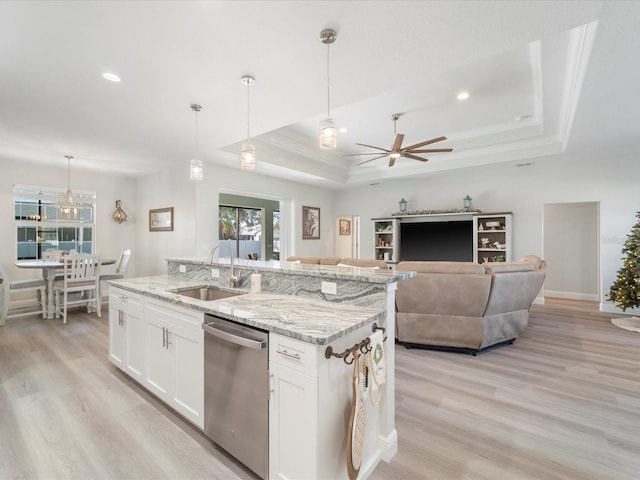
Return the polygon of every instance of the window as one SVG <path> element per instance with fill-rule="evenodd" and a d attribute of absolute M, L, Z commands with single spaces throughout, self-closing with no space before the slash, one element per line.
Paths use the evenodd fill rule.
<path fill-rule="evenodd" d="M 227 206 L 220 206 L 219 226 L 220 240 L 235 240 L 234 253 L 238 258 L 249 258 L 253 254 L 260 258 L 262 249 L 261 243 L 262 231 L 262 209 Z"/>
<path fill-rule="evenodd" d="M 61 206 L 59 202 L 64 197 L 65 189 L 45 188 L 23 185 L 15 185 L 14 190 L 15 224 L 16 234 L 16 256 L 17 260 L 32 259 L 42 259 L 44 251 L 53 250 L 62 250 L 67 251 L 74 250 L 80 253 L 94 253 L 94 231 L 95 227 L 94 216 L 96 201 L 96 192 L 86 192 L 74 191 L 73 199 L 75 204 L 70 208 Z"/>
<path fill-rule="evenodd" d="M 227 242 L 232 239 L 234 254 L 241 258 L 258 258 L 262 260 L 280 259 L 280 222 L 279 201 L 221 193 L 219 197 L 219 240 Z"/>

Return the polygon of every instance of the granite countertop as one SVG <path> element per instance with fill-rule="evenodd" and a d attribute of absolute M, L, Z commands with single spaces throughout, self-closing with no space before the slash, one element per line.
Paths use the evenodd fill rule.
<path fill-rule="evenodd" d="M 123 289 L 157 298 L 177 305 L 197 310 L 265 330 L 285 335 L 314 344 L 325 345 L 363 326 L 376 322 L 382 322 L 386 317 L 385 310 L 373 309 L 294 296 L 265 293 L 249 293 L 245 290 L 221 288 L 219 290 L 234 291 L 241 295 L 212 301 L 204 301 L 180 295 L 176 291 L 208 285 L 200 280 L 166 275 L 155 276 L 116 280 L 108 283 Z"/>
<path fill-rule="evenodd" d="M 386 270 L 377 268 L 296 263 L 272 260 L 265 261 L 234 258 L 234 269 L 248 269 L 255 273 L 266 272 L 276 272 L 286 274 L 319 277 L 326 279 L 338 279 L 362 281 L 373 283 L 384 284 L 398 282 L 415 276 L 415 272 Z M 166 258 L 167 261 L 184 264 L 222 266 L 230 267 L 229 257 L 215 258 L 212 262 L 204 258 L 190 257 L 179 257 L 175 258 Z"/>

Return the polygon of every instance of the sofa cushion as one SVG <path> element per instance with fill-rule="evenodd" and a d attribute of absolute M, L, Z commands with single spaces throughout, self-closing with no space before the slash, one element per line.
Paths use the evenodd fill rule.
<path fill-rule="evenodd" d="M 405 261 L 398 264 L 396 268 L 398 270 L 409 271 L 415 271 L 419 273 L 453 273 L 457 274 L 462 273 L 481 274 L 485 274 L 485 267 L 475 262 L 434 261 Z"/>
<path fill-rule="evenodd" d="M 543 260 L 539 257 L 535 255 L 528 255 L 524 257 L 523 257 L 518 261 L 521 262 L 533 263 L 535 268 L 536 269 L 540 268 L 543 263 Z"/>
<path fill-rule="evenodd" d="M 323 257 L 321 258 L 320 259 L 320 264 L 323 265 L 337 265 L 342 260 L 338 257 Z"/>
<path fill-rule="evenodd" d="M 419 273 L 415 277 L 399 282 L 396 294 L 396 307 L 399 312 L 414 313 L 426 313 L 440 315 L 449 315 L 471 317 L 481 317 L 487 305 L 491 287 L 491 276 L 484 274 L 458 274 L 440 273 L 436 274 L 426 273 Z"/>
<path fill-rule="evenodd" d="M 319 264 L 320 262 L 320 257 L 297 256 L 296 256 L 291 256 L 286 259 L 286 262 L 293 263 L 314 264 Z"/>
<path fill-rule="evenodd" d="M 525 262 L 517 261 L 519 262 L 485 262 L 483 265 L 488 273 L 492 274 L 493 273 L 518 272 L 529 271 L 533 271 L 537 269 L 533 263 Z"/>
<path fill-rule="evenodd" d="M 338 265 L 343 266 L 359 267 L 372 268 L 377 268 L 386 269 L 387 265 L 385 261 L 382 260 L 366 259 L 341 258 Z"/>

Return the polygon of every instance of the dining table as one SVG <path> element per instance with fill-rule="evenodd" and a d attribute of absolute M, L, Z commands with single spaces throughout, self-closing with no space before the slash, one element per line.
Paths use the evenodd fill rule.
<path fill-rule="evenodd" d="M 64 269 L 64 259 L 59 260 L 23 260 L 15 263 L 16 267 L 27 269 L 41 269 L 43 273 L 43 278 L 47 280 L 46 289 L 46 299 L 42 300 L 45 302 L 46 319 L 50 319 L 54 318 L 55 311 L 54 298 L 54 282 L 57 270 Z M 100 266 L 107 265 L 111 265 L 116 263 L 116 259 L 101 259 Z"/>

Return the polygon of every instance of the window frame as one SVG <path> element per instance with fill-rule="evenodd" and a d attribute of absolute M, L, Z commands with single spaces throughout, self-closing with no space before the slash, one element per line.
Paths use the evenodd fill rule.
<path fill-rule="evenodd" d="M 60 250 L 74 250 L 84 253 L 91 253 L 95 252 L 96 227 L 95 216 L 97 200 L 96 192 L 77 190 L 73 191 L 73 201 L 75 207 L 70 214 L 71 218 L 64 218 L 62 203 L 67 188 L 45 187 L 15 184 L 13 191 L 15 245 L 14 258 L 18 260 L 41 260 L 44 252 L 51 249 Z M 35 244 L 35 250 L 29 249 L 31 243 Z"/>

